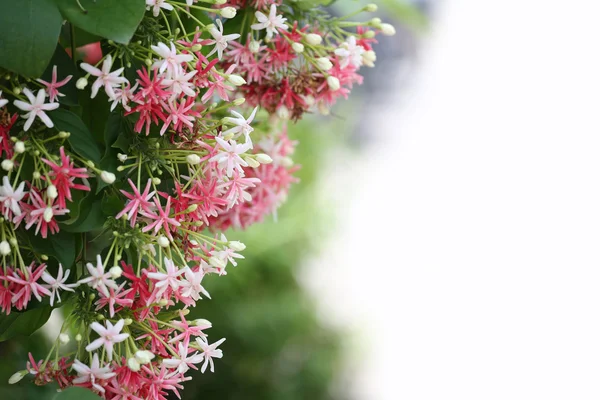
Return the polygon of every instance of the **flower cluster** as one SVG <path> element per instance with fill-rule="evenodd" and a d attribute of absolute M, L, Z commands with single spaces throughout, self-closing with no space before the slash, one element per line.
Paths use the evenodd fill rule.
<path fill-rule="evenodd" d="M 71 47 L 68 62 L 50 65 L 43 79 L 32 80 L 7 72 L 0 82 L 0 149 L 1 164 L 0 207 L 0 309 L 7 315 L 14 311 L 26 315 L 33 298 L 49 309 L 67 303 L 71 309 L 51 350 L 43 359 L 31 355 L 26 369 L 11 377 L 11 384 L 31 373 L 36 384 L 57 382 L 60 387 L 79 386 L 89 388 L 105 399 L 165 399 L 172 391 L 178 398 L 191 368 L 214 371 L 214 360 L 223 356 L 219 347 L 226 339 L 208 340 L 209 320 L 185 320 L 190 308 L 209 296 L 205 277 L 226 275 L 229 264 L 236 266 L 245 245 L 228 239 L 223 232 L 230 228 L 245 228 L 275 213 L 285 200 L 298 168 L 292 158 L 296 142 L 288 138 L 286 124 L 314 110 L 326 114 L 338 97 L 347 97 L 353 85 L 362 81 L 359 68 L 373 65 L 375 57 L 372 47 L 376 33 L 393 34 L 393 28 L 376 18 L 364 23 L 294 10 L 295 5 L 265 0 L 208 3 L 215 8 L 201 7 L 196 0 L 146 0 L 146 12 L 129 44 L 102 39 L 100 61 L 77 60 L 77 48 Z M 371 4 L 360 11 L 376 11 Z"/>

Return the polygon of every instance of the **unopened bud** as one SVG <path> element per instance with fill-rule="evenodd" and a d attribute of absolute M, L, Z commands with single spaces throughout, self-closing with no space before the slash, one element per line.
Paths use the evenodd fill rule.
<path fill-rule="evenodd" d="M 375 4 L 371 3 L 367 5 L 363 8 L 364 11 L 369 12 L 376 12 L 378 10 L 378 6 Z"/>
<path fill-rule="evenodd" d="M 135 359 L 141 364 L 147 364 L 151 362 L 155 357 L 155 354 L 150 351 L 146 350 L 140 350 L 135 353 Z"/>
<path fill-rule="evenodd" d="M 127 326 L 131 325 L 133 322 L 134 321 L 130 318 L 126 318 L 125 320 L 124 318 L 124 325 Z"/>
<path fill-rule="evenodd" d="M 284 105 L 280 105 L 282 106 L 279 106 L 276 112 L 277 116 L 281 119 L 287 120 L 288 118 L 289 120 L 290 114 L 289 109 Z"/>
<path fill-rule="evenodd" d="M 273 159 L 268 155 L 264 153 L 259 153 L 258 155 L 257 153 L 256 159 L 259 163 L 264 164 L 269 164 L 273 162 Z"/>
<path fill-rule="evenodd" d="M 33 179 L 40 179 L 41 175 L 38 171 L 34 171 L 32 175 Z"/>
<path fill-rule="evenodd" d="M 232 74 L 228 76 L 228 81 L 232 84 L 236 86 L 240 86 L 246 84 L 246 83 L 245 79 L 238 75 Z"/>
<path fill-rule="evenodd" d="M 322 37 L 319 35 L 314 33 L 310 33 L 305 36 L 305 38 L 307 43 L 311 45 L 318 45 L 322 43 Z"/>
<path fill-rule="evenodd" d="M 245 98 L 241 97 L 239 98 L 235 98 L 237 99 L 233 100 L 233 104 L 237 106 L 238 106 L 245 103 Z"/>
<path fill-rule="evenodd" d="M 48 197 L 51 199 L 54 199 L 58 197 L 58 194 L 57 189 L 55 185 L 51 184 L 52 185 L 49 185 L 46 192 Z"/>
<path fill-rule="evenodd" d="M 80 90 L 83 90 L 88 84 L 88 80 L 84 77 L 80 78 L 79 78 L 76 83 L 76 88 Z"/>
<path fill-rule="evenodd" d="M 304 45 L 296 42 L 292 44 L 292 49 L 297 53 L 302 53 L 304 50 Z"/>
<path fill-rule="evenodd" d="M 9 241 L 10 245 L 14 247 L 17 247 L 18 246 L 18 242 L 16 238 L 10 238 Z"/>
<path fill-rule="evenodd" d="M 367 39 L 371 39 L 375 37 L 376 35 L 376 33 L 372 30 L 367 30 L 362 36 Z"/>
<path fill-rule="evenodd" d="M 258 52 L 260 48 L 260 42 L 252 40 L 249 45 L 249 49 L 251 53 L 258 53 Z"/>
<path fill-rule="evenodd" d="M 292 166 L 293 166 L 294 162 L 293 161 L 290 157 L 282 157 L 280 160 L 280 164 L 284 167 L 288 168 Z"/>
<path fill-rule="evenodd" d="M 19 95 L 21 94 L 22 90 L 20 87 L 15 87 L 13 90 L 14 95 L 18 96 Z"/>
<path fill-rule="evenodd" d="M 217 268 L 221 268 L 221 269 L 226 267 L 226 263 L 221 259 L 217 257 L 213 256 L 209 258 L 209 262 L 212 266 Z"/>
<path fill-rule="evenodd" d="M 64 131 L 60 131 L 58 135 L 59 137 L 64 139 L 70 137 L 70 132 Z"/>
<path fill-rule="evenodd" d="M 198 204 L 193 204 L 189 206 L 186 210 L 187 213 L 190 213 L 196 211 L 198 207 Z"/>
<path fill-rule="evenodd" d="M 329 87 L 332 91 L 336 91 L 340 89 L 340 83 L 338 78 L 333 76 L 329 76 L 328 78 L 327 76 L 327 83 Z"/>
<path fill-rule="evenodd" d="M 44 254 L 43 254 L 40 256 L 41 260 L 46 261 L 48 260 L 48 256 Z"/>
<path fill-rule="evenodd" d="M 200 44 L 194 44 L 191 48 L 191 49 L 193 52 L 197 52 L 201 51 L 203 46 Z"/>
<path fill-rule="evenodd" d="M 116 178 L 115 174 L 112 173 L 107 171 L 102 171 L 100 175 L 100 177 L 105 183 L 110 184 L 115 183 L 113 182 L 117 179 Z"/>
<path fill-rule="evenodd" d="M 43 213 L 43 218 L 45 222 L 49 223 L 53 218 L 53 212 L 52 208 L 48 207 L 47 206 Z"/>
<path fill-rule="evenodd" d="M 109 271 L 110 274 L 113 279 L 117 279 L 121 277 L 123 272 L 121 267 L 117 266 L 114 266 L 110 268 Z"/>
<path fill-rule="evenodd" d="M 245 158 L 244 159 L 250 168 L 256 168 L 260 166 L 260 163 L 253 157 L 250 156 Z"/>
<path fill-rule="evenodd" d="M 225 18 L 230 19 L 235 17 L 237 12 L 235 8 L 231 7 L 225 7 L 221 9 L 220 14 L 221 16 Z"/>
<path fill-rule="evenodd" d="M 10 254 L 11 252 L 10 244 L 6 241 L 4 240 L 0 242 L 0 253 L 2 256 L 6 256 Z"/>
<path fill-rule="evenodd" d="M 205 319 L 196 319 L 194 322 L 194 324 L 202 329 L 207 329 L 212 327 L 212 323 L 209 321 Z"/>
<path fill-rule="evenodd" d="M 395 35 L 396 32 L 394 26 L 390 24 L 386 23 L 382 23 L 380 27 L 382 34 L 386 36 L 391 36 Z"/>
<path fill-rule="evenodd" d="M 64 345 L 68 344 L 70 340 L 70 339 L 69 335 L 65 333 L 61 333 L 59 336 L 59 341 Z"/>
<path fill-rule="evenodd" d="M 158 244 L 163 248 L 165 248 L 169 247 L 170 243 L 167 237 L 161 235 L 157 240 Z"/>
<path fill-rule="evenodd" d="M 374 67 L 374 63 L 376 60 L 376 54 L 373 50 L 369 50 L 364 52 L 363 51 L 362 58 L 363 62 L 366 66 L 370 67 Z"/>
<path fill-rule="evenodd" d="M 158 303 L 158 305 L 163 306 L 163 307 L 167 305 L 169 303 L 167 299 L 161 299 Z"/>
<path fill-rule="evenodd" d="M 152 179 L 152 183 L 155 185 L 159 185 L 162 182 L 160 178 L 156 177 L 153 177 Z"/>
<path fill-rule="evenodd" d="M 27 375 L 28 371 L 26 370 L 22 370 L 17 372 L 10 377 L 8 381 L 9 384 L 15 384 L 22 380 L 25 375 Z"/>
<path fill-rule="evenodd" d="M 21 141 L 17 141 L 14 146 L 14 150 L 15 152 L 20 154 L 24 152 L 25 152 L 25 146 L 24 142 Z"/>
<path fill-rule="evenodd" d="M 377 26 L 381 25 L 382 21 L 380 18 L 376 17 L 374 18 L 372 18 L 370 22 L 373 25 Z"/>
<path fill-rule="evenodd" d="M 14 163 L 13 161 L 9 159 L 4 159 L 0 164 L 1 168 L 6 171 L 11 171 L 14 167 Z"/>
<path fill-rule="evenodd" d="M 226 3 L 228 1 L 226 0 L 214 0 L 214 4 L 218 5 L 222 5 Z"/>
<path fill-rule="evenodd" d="M 324 71 L 326 71 L 330 70 L 333 66 L 333 65 L 329 59 L 325 57 L 321 57 L 317 59 L 316 62 L 318 68 Z"/>
<path fill-rule="evenodd" d="M 79 342 L 82 340 L 82 335 L 80 334 L 76 334 L 75 339 L 78 343 Z"/>
<path fill-rule="evenodd" d="M 117 157 L 120 162 L 125 162 L 128 158 L 128 156 L 126 154 L 118 153 Z"/>
<path fill-rule="evenodd" d="M 127 360 L 127 365 L 130 370 L 134 372 L 136 372 L 140 371 L 141 367 L 140 364 L 135 357 L 132 357 Z"/>
<path fill-rule="evenodd" d="M 187 163 L 191 165 L 196 165 L 200 163 L 201 161 L 201 159 L 198 155 L 194 154 L 189 154 L 186 158 Z"/>
<path fill-rule="evenodd" d="M 230 241 L 229 243 L 229 247 L 235 251 L 242 251 L 246 249 L 246 245 L 241 242 L 237 241 Z"/>

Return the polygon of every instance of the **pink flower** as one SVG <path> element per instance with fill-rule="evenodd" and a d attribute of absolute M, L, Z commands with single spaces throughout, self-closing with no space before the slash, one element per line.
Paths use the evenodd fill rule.
<path fill-rule="evenodd" d="M 130 226 L 134 228 L 138 213 L 142 210 L 151 214 L 153 205 L 150 201 L 154 195 L 155 191 L 150 192 L 151 184 L 151 179 L 148 179 L 144 192 L 140 194 L 138 189 L 131 179 L 127 179 L 133 191 L 133 195 L 121 189 L 122 194 L 129 199 L 123 210 L 117 214 L 115 218 L 119 219 L 127 213 L 127 218 L 130 222 Z"/>
<path fill-rule="evenodd" d="M 181 290 L 180 292 L 181 296 L 186 297 L 192 298 L 194 302 L 201 299 L 201 294 L 205 295 L 206 297 L 210 298 L 209 294 L 202 285 L 202 280 L 204 276 L 204 272 L 200 269 L 195 272 L 188 267 L 184 268 L 185 274 L 185 279 L 180 282 Z"/>
<path fill-rule="evenodd" d="M 8 176 L 4 176 L 2 179 L 3 183 L 0 187 L 0 209 L 2 213 L 6 219 L 10 219 L 11 213 L 17 216 L 21 216 L 21 210 L 19 203 L 23 198 L 25 194 L 24 188 L 25 182 L 21 182 L 15 191 L 10 183 Z"/>
<path fill-rule="evenodd" d="M 208 336 L 202 331 L 212 327 L 212 325 L 209 321 L 205 320 L 197 320 L 190 323 L 186 320 L 184 315 L 182 311 L 179 312 L 181 321 L 173 320 L 171 321 L 171 325 L 175 326 L 180 333 L 171 338 L 168 343 L 172 343 L 181 341 L 187 346 L 188 346 L 191 336 L 200 336 L 204 337 Z"/>
<path fill-rule="evenodd" d="M 59 97 L 64 97 L 64 94 L 60 93 L 57 89 L 65 85 L 72 79 L 72 75 L 68 75 L 65 79 L 57 82 L 57 66 L 54 64 L 52 72 L 52 78 L 51 82 L 47 82 L 40 79 L 36 80 L 46 86 L 48 93 L 49 99 L 51 103 L 57 101 Z"/>
<path fill-rule="evenodd" d="M 78 282 L 80 284 L 86 283 L 93 288 L 97 290 L 101 293 L 107 297 L 110 295 L 108 288 L 118 290 L 118 287 L 115 281 L 111 279 L 111 275 L 110 272 L 106 272 L 103 264 L 100 255 L 97 255 L 97 264 L 95 268 L 92 263 L 87 263 L 86 267 L 90 275 L 88 278 L 83 279 Z"/>
<path fill-rule="evenodd" d="M 104 387 L 97 380 L 104 380 L 112 378 L 116 375 L 108 366 L 101 368 L 97 352 L 93 354 L 91 365 L 90 367 L 76 359 L 71 367 L 78 373 L 78 377 L 73 380 L 73 383 L 77 385 L 87 383 L 91 383 L 92 387 L 101 393 L 105 392 Z"/>
<path fill-rule="evenodd" d="M 179 288 L 179 284 L 178 277 L 186 271 L 184 269 L 180 269 L 174 265 L 173 261 L 165 257 L 164 261 L 166 273 L 154 272 L 148 274 L 148 278 L 158 282 L 155 283 L 155 288 L 157 291 L 153 297 L 160 298 L 163 293 L 170 287 L 172 290 L 176 290 Z"/>
<path fill-rule="evenodd" d="M 178 353 L 179 357 L 167 359 L 163 359 L 162 364 L 168 368 L 172 369 L 176 369 L 179 373 L 183 374 L 189 370 L 189 368 L 198 369 L 194 364 L 200 363 L 203 359 L 203 356 L 196 352 L 190 356 L 188 347 L 184 343 L 180 342 L 178 346 Z"/>
<path fill-rule="evenodd" d="M 89 177 L 88 173 L 86 168 L 75 168 L 74 164 L 66 154 L 63 146 L 59 149 L 61 165 L 59 165 L 52 161 L 42 158 L 42 161 L 52 169 L 49 174 L 51 183 L 56 187 L 58 195 L 58 203 L 59 207 L 64 208 L 66 207 L 66 200 L 72 201 L 71 189 L 86 191 L 90 191 L 89 187 L 83 184 L 78 184 L 74 183 L 75 178 L 85 179 Z"/>
<path fill-rule="evenodd" d="M 113 100 L 117 97 L 113 89 L 120 85 L 128 82 L 126 78 L 121 76 L 124 69 L 123 67 L 111 72 L 110 72 L 113 62 L 112 57 L 109 53 L 106 57 L 102 65 L 102 69 L 99 69 L 89 64 L 85 63 L 80 64 L 81 68 L 83 69 L 91 75 L 97 77 L 96 81 L 93 84 L 91 90 L 91 98 L 94 98 L 97 94 L 99 89 L 104 86 L 106 92 L 109 98 Z"/>
<path fill-rule="evenodd" d="M 223 55 L 223 51 L 227 49 L 228 42 L 236 39 L 240 37 L 240 34 L 233 34 L 223 35 L 223 25 L 220 19 L 216 20 L 217 27 L 211 26 L 209 30 L 210 34 L 213 36 L 214 40 L 210 40 L 208 44 L 215 44 L 215 47 L 207 55 L 208 58 L 217 51 L 219 61 L 221 60 Z"/>
<path fill-rule="evenodd" d="M 20 310 L 27 307 L 28 303 L 31 298 L 32 294 L 35 296 L 38 301 L 42 302 L 42 295 L 50 296 L 50 292 L 44 287 L 37 282 L 45 271 L 46 265 L 41 263 L 38 268 L 33 270 L 35 264 L 33 261 L 30 266 L 26 267 L 24 273 L 20 271 L 16 272 L 13 272 L 13 276 L 7 276 L 8 280 L 16 284 L 21 286 L 14 294 L 11 300 L 13 304 L 15 304 L 16 308 Z"/>
<path fill-rule="evenodd" d="M 46 104 L 45 101 L 46 94 L 44 89 L 39 89 L 36 97 L 28 88 L 24 88 L 23 92 L 29 101 L 29 103 L 19 100 L 14 101 L 15 106 L 20 109 L 28 112 L 21 117 L 27 120 L 24 125 L 24 131 L 28 131 L 37 116 L 49 128 L 55 127 L 53 123 L 44 111 L 49 111 L 54 110 L 59 107 L 59 103 L 55 103 L 51 102 Z"/>
<path fill-rule="evenodd" d="M 218 163 L 220 169 L 226 169 L 226 173 L 228 177 L 232 177 L 234 169 L 236 169 L 243 174 L 242 166 L 249 166 L 240 156 L 250 149 L 251 143 L 238 144 L 235 140 L 231 140 L 228 142 L 219 137 L 214 138 L 222 149 L 223 150 L 209 160 L 214 161 Z"/>
<path fill-rule="evenodd" d="M 102 293 L 100 293 L 101 298 L 96 301 L 96 311 L 108 305 L 109 309 L 109 314 L 112 319 L 116 312 L 120 311 L 120 309 L 115 311 L 115 305 L 119 305 L 123 307 L 131 307 L 133 303 L 133 299 L 127 297 L 132 290 L 131 288 L 123 291 L 123 289 L 127 282 L 123 282 L 117 289 L 109 288 L 109 296 L 106 296 Z"/>
<path fill-rule="evenodd" d="M 154 221 L 142 229 L 142 232 L 147 232 L 154 229 L 154 235 L 159 231 L 161 227 L 164 229 L 165 233 L 170 240 L 174 240 L 170 232 L 170 225 L 177 227 L 181 225 L 178 221 L 174 218 L 169 217 L 171 197 L 169 195 L 167 198 L 167 202 L 164 209 L 161 208 L 161 205 L 159 199 L 154 197 L 154 201 L 158 214 L 150 213 L 142 210 L 140 213 L 144 216 Z"/>
<path fill-rule="evenodd" d="M 36 227 L 35 234 L 41 233 L 42 238 L 46 238 L 48 233 L 48 228 L 51 233 L 57 233 L 59 230 L 58 224 L 54 217 L 58 215 L 63 215 L 69 212 L 69 209 L 62 208 L 58 205 L 53 205 L 54 201 L 53 199 L 48 201 L 49 206 L 34 189 L 30 193 L 30 199 L 32 207 L 28 214 L 28 220 L 25 229 L 30 229 L 35 223 Z"/>
<path fill-rule="evenodd" d="M 250 125 L 254 118 L 259 107 L 255 107 L 248 119 L 244 118 L 244 116 L 237 112 L 232 110 L 231 112 L 236 118 L 229 117 L 225 117 L 223 120 L 235 126 L 221 133 L 222 137 L 227 137 L 232 134 L 235 139 L 241 135 L 245 137 L 246 142 L 251 142 L 250 138 L 250 134 L 254 129 Z"/>
<path fill-rule="evenodd" d="M 106 328 L 94 321 L 90 326 L 93 330 L 97 332 L 100 337 L 92 342 L 86 347 L 86 351 L 93 351 L 103 346 L 104 346 L 109 360 L 112 360 L 112 356 L 114 344 L 125 341 L 130 335 L 127 333 L 120 333 L 124 326 L 124 321 L 122 318 L 113 326 L 111 322 L 107 320 L 106 323 Z"/>

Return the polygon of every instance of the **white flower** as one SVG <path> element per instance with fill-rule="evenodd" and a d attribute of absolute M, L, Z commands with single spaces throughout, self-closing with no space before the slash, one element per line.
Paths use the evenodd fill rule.
<path fill-rule="evenodd" d="M 4 215 L 8 220 L 8 214 L 11 210 L 15 216 L 21 216 L 21 211 L 19 203 L 23 198 L 25 194 L 24 188 L 25 182 L 21 182 L 18 187 L 14 190 L 10 183 L 8 176 L 3 176 L 3 183 L 0 187 L 0 204 L 4 210 Z"/>
<path fill-rule="evenodd" d="M 171 88 L 172 94 L 171 99 L 174 99 L 180 95 L 183 91 L 187 96 L 194 97 L 196 94 L 193 88 L 195 87 L 193 83 L 188 81 L 199 71 L 194 70 L 186 74 L 180 73 L 175 75 L 172 79 L 163 79 L 162 84 L 163 85 Z"/>
<path fill-rule="evenodd" d="M 53 306 L 55 294 L 60 304 L 61 300 L 59 290 L 63 290 L 73 292 L 75 291 L 72 288 L 79 286 L 76 284 L 65 284 L 70 274 L 70 270 L 68 270 L 63 274 L 63 269 L 62 264 L 59 263 L 59 266 L 56 278 L 53 277 L 45 270 L 40 278 L 47 284 L 43 286 L 50 290 L 50 305 Z"/>
<path fill-rule="evenodd" d="M 230 111 L 236 118 L 229 117 L 225 117 L 223 120 L 228 123 L 236 126 L 227 130 L 222 133 L 222 137 L 232 137 L 236 138 L 240 136 L 240 135 L 244 135 L 246 142 L 251 142 L 250 138 L 250 134 L 254 129 L 249 125 L 255 117 L 258 108 L 257 106 L 246 120 L 243 115 L 235 111 Z"/>
<path fill-rule="evenodd" d="M 178 346 L 179 354 L 179 358 L 163 359 L 162 363 L 168 368 L 173 369 L 177 369 L 177 372 L 182 374 L 188 371 L 191 365 L 192 366 L 195 364 L 199 363 L 203 360 L 203 356 L 197 352 L 191 355 L 188 355 L 189 351 L 188 347 L 184 345 L 181 341 Z"/>
<path fill-rule="evenodd" d="M 8 105 L 9 100 L 5 99 L 0 99 L 0 108 L 4 107 L 7 103 Z M 2 91 L 0 91 L 0 96 L 2 96 Z"/>
<path fill-rule="evenodd" d="M 180 284 L 182 288 L 180 294 L 184 297 L 191 297 L 195 301 L 200 300 L 202 294 L 209 298 L 211 298 L 209 294 L 202 285 L 202 280 L 205 274 L 203 270 L 201 269 L 197 272 L 192 271 L 189 267 L 184 268 L 185 274 L 185 280 L 182 280 Z"/>
<path fill-rule="evenodd" d="M 24 126 L 24 131 L 27 131 L 31 126 L 36 116 L 40 118 L 43 123 L 49 128 L 51 128 L 55 125 L 53 123 L 44 111 L 49 111 L 54 110 L 59 107 L 59 103 L 45 103 L 46 93 L 44 89 L 39 89 L 36 97 L 28 88 L 24 88 L 23 92 L 29 101 L 29 103 L 19 100 L 14 101 L 15 106 L 20 109 L 28 112 L 21 117 L 27 119 Z"/>
<path fill-rule="evenodd" d="M 227 339 L 223 338 L 218 341 L 214 343 L 209 345 L 207 341 L 203 337 L 199 337 L 195 340 L 203 351 L 202 355 L 204 358 L 204 362 L 202 366 L 201 371 L 203 374 L 206 370 L 209 363 L 211 372 L 214 372 L 214 365 L 213 358 L 222 358 L 223 354 L 222 350 L 216 348 Z"/>
<path fill-rule="evenodd" d="M 10 159 L 5 159 L 0 163 L 0 167 L 4 170 L 8 172 L 12 171 L 14 167 L 14 162 Z"/>
<path fill-rule="evenodd" d="M 101 368 L 97 352 L 95 353 L 92 358 L 91 366 L 87 366 L 75 358 L 72 368 L 78 373 L 78 377 L 73 380 L 74 385 L 91 382 L 93 388 L 102 394 L 106 390 L 100 385 L 96 383 L 96 380 L 107 380 L 117 375 L 111 371 L 109 366 Z"/>
<path fill-rule="evenodd" d="M 173 6 L 170 4 L 165 1 L 167 0 L 146 0 L 147 9 L 148 11 L 152 7 L 154 17 L 158 17 L 160 12 L 161 7 L 162 8 L 166 10 L 173 10 Z"/>
<path fill-rule="evenodd" d="M 333 65 L 330 60 L 326 57 L 321 57 L 315 60 L 318 68 L 321 70 L 326 71 L 330 70 L 333 66 Z"/>
<path fill-rule="evenodd" d="M 273 37 L 273 33 L 277 33 L 278 29 L 287 30 L 288 28 L 284 21 L 288 20 L 280 15 L 276 15 L 277 10 L 275 4 L 271 4 L 269 16 L 267 16 L 258 10 L 255 15 L 259 23 L 251 25 L 251 29 L 258 30 L 266 29 L 267 33 L 265 38 L 270 39 Z"/>
<path fill-rule="evenodd" d="M 169 79 L 178 75 L 183 71 L 181 64 L 192 61 L 194 57 L 190 54 L 177 54 L 176 48 L 172 42 L 170 43 L 170 47 L 160 41 L 156 46 L 152 45 L 151 48 L 156 54 L 163 59 L 156 60 L 152 66 L 153 69 L 158 69 L 161 74 L 167 71 L 166 78 Z"/>
<path fill-rule="evenodd" d="M 179 282 L 177 278 L 184 273 L 184 269 L 179 269 L 174 265 L 173 261 L 165 257 L 164 260 L 165 265 L 166 273 L 156 272 L 148 273 L 148 278 L 157 281 L 154 285 L 156 289 L 158 289 L 156 297 L 160 297 L 169 286 L 174 290 L 177 290 L 179 287 Z"/>
<path fill-rule="evenodd" d="M 336 91 L 340 89 L 340 82 L 338 78 L 333 76 L 328 76 L 326 80 L 329 88 L 333 91 Z"/>
<path fill-rule="evenodd" d="M 100 175 L 101 180 L 106 183 L 109 184 L 113 184 L 116 179 L 116 178 L 115 174 L 108 171 L 102 171 Z"/>
<path fill-rule="evenodd" d="M 155 357 L 155 354 L 150 351 L 146 350 L 138 350 L 135 354 L 134 356 L 137 361 L 142 365 L 150 363 Z"/>
<path fill-rule="evenodd" d="M 118 285 L 111 278 L 110 272 L 104 272 L 104 267 L 100 255 L 97 255 L 97 264 L 95 268 L 91 263 L 87 263 L 86 267 L 88 271 L 91 276 L 82 280 L 78 282 L 79 284 L 86 283 L 93 288 L 97 290 L 103 294 L 107 297 L 109 297 L 108 287 L 118 290 Z"/>
<path fill-rule="evenodd" d="M 125 341 L 130 335 L 127 333 L 121 333 L 125 322 L 122 318 L 113 326 L 111 322 L 107 320 L 106 323 L 106 328 L 94 321 L 90 326 L 93 330 L 97 332 L 100 337 L 86 346 L 86 351 L 92 351 L 104 346 L 109 360 L 112 360 L 112 356 L 114 344 Z"/>
<path fill-rule="evenodd" d="M 17 141 L 15 144 L 14 148 L 15 152 L 21 154 L 25 152 L 25 146 L 24 142 L 20 141 Z"/>
<path fill-rule="evenodd" d="M 363 63 L 362 55 L 366 50 L 361 46 L 356 44 L 356 39 L 354 36 L 350 36 L 347 41 L 341 44 L 340 48 L 337 49 L 333 52 L 340 57 L 340 67 L 343 68 L 347 67 L 349 64 L 355 67 L 360 67 Z"/>
<path fill-rule="evenodd" d="M 222 150 L 216 155 L 211 158 L 210 161 L 214 161 L 218 163 L 219 168 L 226 169 L 226 173 L 228 177 L 232 177 L 234 168 L 243 173 L 242 166 L 249 166 L 239 155 L 244 154 L 252 145 L 251 141 L 244 144 L 237 144 L 235 140 L 231 140 L 228 142 L 216 136 L 216 140 Z"/>
<path fill-rule="evenodd" d="M 213 25 L 209 28 L 209 33 L 214 37 L 215 46 L 211 52 L 206 56 L 208 57 L 216 52 L 217 52 L 219 60 L 221 59 L 224 51 L 228 46 L 228 41 L 236 39 L 240 37 L 240 34 L 233 34 L 223 35 L 223 26 L 221 20 L 217 19 L 216 21 L 217 27 Z"/>
<path fill-rule="evenodd" d="M 225 7 L 220 10 L 220 15 L 225 18 L 230 19 L 235 17 L 237 12 L 237 10 L 233 7 Z"/>
<path fill-rule="evenodd" d="M 0 242 L 0 255 L 5 256 L 11 254 L 11 250 L 9 242 L 5 240 L 4 240 Z"/>
<path fill-rule="evenodd" d="M 112 67 L 112 57 L 109 53 L 102 64 L 102 69 L 99 69 L 87 63 L 83 63 L 79 66 L 91 75 L 97 77 L 96 81 L 93 84 L 91 90 L 91 98 L 94 98 L 97 94 L 99 89 L 104 86 L 106 93 L 110 99 L 114 100 L 117 97 L 115 93 L 114 88 L 119 86 L 128 82 L 126 78 L 121 76 L 124 69 L 123 67 L 111 72 L 110 71 Z"/>

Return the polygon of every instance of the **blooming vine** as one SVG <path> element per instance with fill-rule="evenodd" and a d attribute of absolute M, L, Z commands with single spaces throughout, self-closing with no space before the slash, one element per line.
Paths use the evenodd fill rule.
<path fill-rule="evenodd" d="M 63 389 L 73 385 L 89 388 L 105 399 L 165 399 L 170 391 L 179 397 L 190 368 L 214 371 L 225 338 L 209 338 L 211 323 L 205 319 L 187 320 L 188 310 L 209 295 L 210 277 L 223 275 L 243 257 L 244 243 L 226 238 L 227 228 L 245 228 L 272 214 L 284 202 L 297 170 L 292 158 L 296 143 L 287 136 L 287 123 L 315 111 L 326 115 L 337 98 L 347 97 L 354 84 L 361 83 L 360 68 L 374 64 L 373 44 L 377 33 L 394 34 L 393 28 L 376 18 L 364 23 L 304 10 L 296 3 L 265 0 L 204 1 L 146 0 L 129 40 L 101 39 L 98 60 L 77 60 L 77 33 L 87 27 L 78 25 L 79 14 L 66 14 L 70 32 L 61 38 L 43 79 L 34 79 L 6 70 L 0 82 L 0 149 L 2 176 L 0 188 L 0 308 L 5 316 L 15 313 L 26 320 L 33 303 L 48 310 L 67 303 L 72 311 L 66 316 L 59 335 L 48 355 L 30 355 L 26 369 L 12 376 L 13 384 L 29 373 L 40 386 L 53 381 Z M 78 12 L 93 17 L 95 11 L 82 8 Z M 373 4 L 360 11 L 376 11 Z"/>

